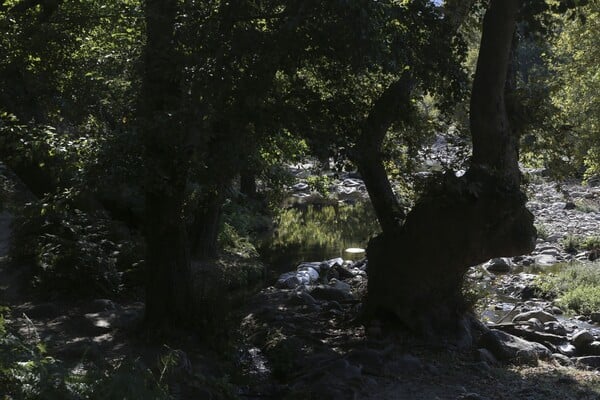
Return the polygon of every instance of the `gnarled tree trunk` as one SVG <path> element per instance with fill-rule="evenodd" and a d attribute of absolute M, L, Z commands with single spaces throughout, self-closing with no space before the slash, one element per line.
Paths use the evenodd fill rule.
<path fill-rule="evenodd" d="M 519 0 L 492 0 L 484 18 L 483 34 L 471 100 L 471 131 L 473 139 L 473 156 L 470 169 L 460 178 L 448 173 L 441 183 L 423 196 L 407 216 L 403 225 L 394 233 L 385 232 L 371 241 L 368 248 L 369 268 L 369 281 L 367 307 L 369 313 L 390 312 L 416 332 L 430 335 L 460 333 L 468 310 L 462 295 L 464 276 L 469 267 L 494 257 L 524 254 L 533 249 L 535 236 L 532 214 L 525 207 L 526 197 L 520 190 L 520 174 L 518 166 L 518 141 L 510 126 L 505 108 L 504 93 L 511 42 L 519 6 Z"/>

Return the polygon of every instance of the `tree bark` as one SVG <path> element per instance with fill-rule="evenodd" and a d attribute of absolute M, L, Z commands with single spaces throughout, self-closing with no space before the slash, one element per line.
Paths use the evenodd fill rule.
<path fill-rule="evenodd" d="M 147 246 L 146 261 L 146 306 L 145 319 L 148 326 L 152 328 L 182 327 L 192 320 L 190 313 L 192 302 L 191 270 L 187 234 L 182 211 L 189 165 L 189 151 L 185 147 L 187 133 L 179 120 L 181 104 L 181 76 L 174 39 L 174 30 L 177 7 L 177 0 L 146 0 L 145 14 L 146 26 L 146 43 L 144 51 L 144 69 L 139 107 L 139 122 L 144 142 L 144 159 L 146 171 L 145 188 L 145 223 L 144 232 Z"/>
<path fill-rule="evenodd" d="M 222 207 L 224 198 L 223 193 L 223 188 L 217 187 L 208 191 L 203 197 L 197 211 L 194 216 L 194 221 L 191 228 L 192 236 L 191 244 L 193 258 L 199 260 L 205 260 L 215 258 L 218 253 L 218 236 L 222 211 Z"/>
<path fill-rule="evenodd" d="M 403 211 L 399 204 L 393 191 L 384 166 L 381 149 L 385 136 L 392 123 L 396 121 L 399 113 L 406 118 L 410 110 L 410 96 L 411 78 L 407 72 L 385 90 L 376 102 L 362 127 L 357 145 L 353 150 L 353 157 L 366 187 L 378 220 L 383 232 L 391 234 L 399 229 L 400 224 L 405 216 Z"/>
<path fill-rule="evenodd" d="M 256 174 L 249 168 L 244 168 L 240 173 L 240 192 L 249 198 L 257 198 L 257 193 Z"/>
<path fill-rule="evenodd" d="M 472 91 L 470 107 L 470 125 L 472 134 L 473 148 L 472 166 L 500 174 L 506 179 L 506 183 L 516 187 L 520 184 L 520 172 L 518 168 L 518 142 L 509 122 L 506 110 L 505 93 L 506 82 L 510 59 L 512 40 L 516 25 L 516 18 L 520 2 L 516 0 L 502 2 L 492 1 L 484 18 L 481 44 Z"/>
<path fill-rule="evenodd" d="M 518 165 L 518 143 L 508 121 L 504 100 L 504 92 L 511 42 L 520 0 L 492 0 L 484 18 L 483 34 L 471 101 L 471 129 L 474 151 L 471 167 L 465 175 L 459 178 L 449 172 L 440 183 L 423 196 L 407 216 L 404 225 L 392 234 L 386 232 L 370 241 L 368 248 L 369 272 L 367 314 L 392 314 L 410 329 L 421 334 L 436 336 L 452 336 L 456 339 L 469 339 L 469 329 L 464 323 L 469 314 L 469 306 L 462 294 L 464 277 L 469 267 L 495 257 L 520 255 L 532 250 L 536 241 L 532 215 L 525 207 L 526 197 L 520 190 L 520 175 Z"/>

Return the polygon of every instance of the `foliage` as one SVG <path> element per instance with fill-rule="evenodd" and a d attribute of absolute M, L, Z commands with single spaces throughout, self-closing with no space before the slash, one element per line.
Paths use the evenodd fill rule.
<path fill-rule="evenodd" d="M 569 253 L 576 253 L 581 246 L 581 239 L 579 236 L 573 235 L 568 235 L 562 240 L 562 244 L 565 250 Z"/>
<path fill-rule="evenodd" d="M 547 240 L 550 234 L 550 230 L 549 227 L 541 223 L 537 223 L 539 224 L 535 224 L 535 226 L 537 233 L 537 237 L 543 240 Z"/>
<path fill-rule="evenodd" d="M 67 367 L 64 363 L 48 354 L 45 343 L 37 339 L 32 342 L 27 341 L 18 335 L 10 332 L 0 314 L 0 386 L 6 399 L 25 400 L 43 399 L 54 400 L 88 399 L 93 400 L 142 399 L 170 399 L 167 389 L 140 360 L 123 360 L 114 367 L 102 370 L 84 360 L 74 368 Z"/>
<path fill-rule="evenodd" d="M 600 211 L 600 206 L 597 201 L 588 200 L 586 199 L 575 200 L 575 206 L 578 211 L 589 213 L 596 213 Z"/>
<path fill-rule="evenodd" d="M 590 236 L 572 235 L 568 235 L 563 239 L 562 244 L 566 251 L 570 253 L 575 253 L 582 250 L 595 250 L 600 248 L 600 236 Z"/>
<path fill-rule="evenodd" d="M 526 121 L 526 134 L 523 138 L 524 160 L 534 166 L 545 166 L 554 177 L 592 177 L 598 172 L 598 121 L 596 116 L 600 114 L 598 103 L 599 78 L 597 72 L 597 61 L 599 54 L 599 47 L 596 39 L 600 33 L 598 21 L 600 2 L 594 0 L 588 2 L 585 6 L 570 10 L 564 7 L 554 13 L 544 13 L 547 27 L 543 34 L 531 35 L 525 40 L 527 47 L 523 49 L 522 68 L 525 85 L 520 94 L 522 106 L 519 113 Z"/>
<path fill-rule="evenodd" d="M 538 283 L 541 290 L 545 295 L 552 297 L 556 297 L 558 303 L 572 312 L 589 315 L 592 312 L 597 312 L 600 308 L 600 264 L 596 263 L 590 264 L 566 264 L 561 267 L 556 274 L 549 274 L 541 275 L 538 279 Z"/>
<path fill-rule="evenodd" d="M 600 310 L 600 287 L 586 285 L 588 286 L 579 286 L 567 291 L 558 299 L 558 303 L 567 309 L 571 310 L 579 314 L 589 315 L 593 312 Z"/>
<path fill-rule="evenodd" d="M 28 262 L 33 265 L 32 278 L 34 286 L 44 293 L 74 296 L 109 295 L 122 290 L 121 276 L 123 271 L 132 268 L 133 263 L 139 262 L 135 241 L 125 235 L 119 225 L 100 215 L 91 215 L 72 207 L 69 197 L 72 193 L 66 192 L 59 195 L 45 198 L 40 201 L 27 204 L 22 215 L 18 217 L 14 224 L 14 234 L 11 255 L 15 261 Z"/>
<path fill-rule="evenodd" d="M 259 256 L 254 246 L 249 241 L 248 237 L 243 237 L 237 232 L 233 226 L 227 223 L 224 223 L 218 238 L 220 246 L 226 251 L 234 253 L 241 256 L 249 258 Z"/>
<path fill-rule="evenodd" d="M 307 176 L 306 181 L 311 191 L 315 191 L 325 197 L 329 197 L 330 185 L 330 178 L 326 175 L 312 175 L 308 177 Z"/>
<path fill-rule="evenodd" d="M 6 2 L 0 10 L 0 25 L 4 34 L 0 40 L 0 52 L 5 55 L 0 63 L 0 108 L 13 112 L 21 119 L 27 121 L 34 119 L 39 123 L 65 123 L 80 126 L 85 124 L 90 116 L 110 126 L 129 116 L 137 80 L 136 62 L 139 57 L 142 34 L 140 23 L 141 10 L 139 0 L 100 2 L 94 0 L 85 0 L 76 2 L 42 2 L 42 7 L 35 7 L 36 2 Z"/>
<path fill-rule="evenodd" d="M 0 146 L 4 162 L 20 173 L 27 174 L 23 171 L 31 170 L 30 174 L 36 173 L 40 175 L 40 180 L 50 180 L 50 185 L 46 182 L 36 182 L 39 186 L 30 188 L 35 192 L 51 191 L 55 186 L 69 187 L 75 184 L 76 176 L 82 176 L 87 160 L 94 159 L 95 140 L 90 137 L 79 136 L 69 132 L 59 132 L 52 126 L 31 123 L 23 124 L 12 114 L 5 112 L 0 112 Z"/>

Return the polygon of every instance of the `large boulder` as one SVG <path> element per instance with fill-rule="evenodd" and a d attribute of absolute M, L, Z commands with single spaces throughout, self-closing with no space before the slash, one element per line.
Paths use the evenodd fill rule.
<path fill-rule="evenodd" d="M 550 322 L 553 321 L 557 321 L 557 318 L 553 315 L 545 311 L 541 310 L 534 310 L 517 314 L 513 319 L 513 322 L 520 322 L 527 321 L 533 318 L 538 320 L 542 323 Z"/>
<path fill-rule="evenodd" d="M 508 258 L 494 258 L 486 263 L 484 266 L 489 272 L 498 273 L 505 273 L 510 271 L 513 265 L 512 261 Z"/>
<path fill-rule="evenodd" d="M 493 329 L 483 335 L 481 339 L 481 345 L 492 353 L 498 360 L 511 362 L 519 364 L 537 364 L 538 359 L 546 359 L 550 358 L 552 354 L 548 348 L 538 343 L 528 341 L 499 330 Z"/>

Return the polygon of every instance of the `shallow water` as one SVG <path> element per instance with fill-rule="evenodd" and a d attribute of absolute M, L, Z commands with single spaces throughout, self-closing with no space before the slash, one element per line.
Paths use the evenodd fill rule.
<path fill-rule="evenodd" d="M 276 219 L 276 227 L 272 235 L 264 240 L 259 249 L 261 256 L 270 269 L 272 276 L 295 269 L 300 262 L 307 261 L 319 261 L 344 256 L 344 250 L 351 247 L 366 248 L 369 239 L 380 230 L 373 210 L 370 204 L 362 202 L 351 205 L 344 204 L 326 205 L 307 205 L 292 207 L 282 210 Z"/>

